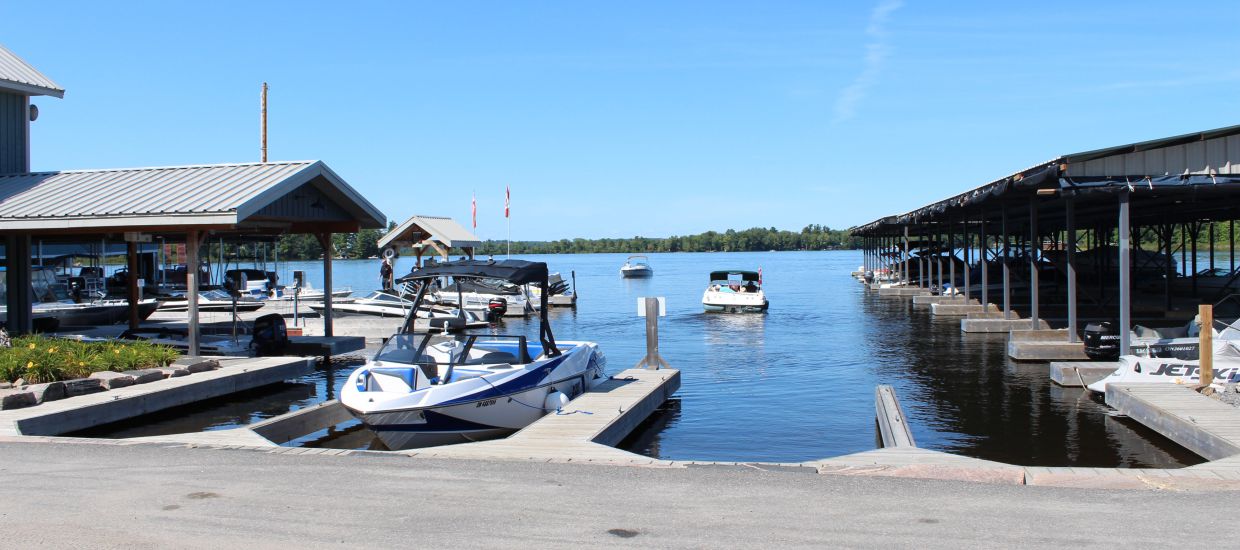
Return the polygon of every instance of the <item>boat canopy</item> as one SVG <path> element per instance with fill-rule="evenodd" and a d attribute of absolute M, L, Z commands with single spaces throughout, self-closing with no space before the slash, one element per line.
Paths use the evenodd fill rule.
<path fill-rule="evenodd" d="M 728 280 L 730 275 L 739 275 L 742 280 L 747 281 L 760 281 L 760 276 L 756 271 L 742 270 L 726 270 L 722 271 L 714 271 L 710 273 L 710 281 L 719 281 Z"/>
<path fill-rule="evenodd" d="M 397 281 L 402 283 L 420 279 L 444 277 L 465 277 L 501 279 L 517 285 L 532 284 L 546 284 L 548 277 L 548 270 L 545 263 L 510 259 L 501 261 L 489 260 L 463 260 L 431 264 L 419 269 L 415 269 Z"/>

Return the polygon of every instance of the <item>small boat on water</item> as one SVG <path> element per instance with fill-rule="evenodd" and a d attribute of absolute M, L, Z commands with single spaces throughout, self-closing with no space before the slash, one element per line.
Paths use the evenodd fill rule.
<path fill-rule="evenodd" d="M 227 291 L 216 289 L 214 290 L 200 291 L 198 295 L 198 310 L 204 312 L 234 312 L 233 298 Z M 235 311 L 240 312 L 248 312 L 258 310 L 264 306 L 265 302 L 247 294 L 244 294 L 236 298 Z M 163 301 L 159 307 L 159 311 L 175 312 L 188 311 L 188 299 L 182 294 Z"/>
<path fill-rule="evenodd" d="M 643 255 L 632 255 L 627 258 L 626 261 L 620 269 L 620 273 L 623 278 L 644 278 L 653 276 L 653 268 L 649 265 L 647 256 Z"/>
<path fill-rule="evenodd" d="M 416 283 L 415 307 L 424 301 L 433 280 L 443 277 L 500 279 L 515 285 L 537 285 L 541 291 L 539 342 L 528 342 L 525 335 L 461 334 L 449 337 L 413 332 L 413 316 L 408 317 L 400 330 L 387 340 L 371 361 L 349 375 L 340 393 L 340 403 L 393 450 L 502 437 L 524 427 L 601 382 L 606 361 L 597 344 L 590 342 L 555 342 L 547 316 L 548 275 L 545 263 L 515 260 L 493 261 L 464 260 L 435 264 L 414 271 L 399 281 Z"/>
<path fill-rule="evenodd" d="M 762 288 L 762 276 L 760 271 L 734 270 L 723 270 L 710 273 L 710 282 L 703 296 L 702 302 L 706 312 L 745 313 L 761 313 L 767 311 L 769 304 Z"/>
<path fill-rule="evenodd" d="M 333 315 L 365 315 L 383 317 L 406 317 L 414 307 L 414 301 L 407 298 L 382 291 L 374 291 L 365 297 L 342 303 L 333 302 Z M 430 321 L 430 327 L 456 329 L 487 326 L 487 321 L 469 310 L 462 312 L 456 308 L 423 303 L 417 307 L 417 318 Z M 326 306 L 321 302 L 307 304 L 315 312 L 322 313 Z"/>
<path fill-rule="evenodd" d="M 525 316 L 539 309 L 539 305 L 534 301 L 522 285 L 515 285 L 502 280 L 471 278 L 452 279 L 436 282 L 428 292 L 428 301 L 438 305 L 455 307 L 462 303 L 467 311 L 481 312 L 485 316 L 493 318 L 505 316 Z"/>

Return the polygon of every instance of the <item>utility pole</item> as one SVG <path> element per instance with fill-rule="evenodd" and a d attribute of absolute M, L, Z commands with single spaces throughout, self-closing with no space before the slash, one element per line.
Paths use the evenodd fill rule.
<path fill-rule="evenodd" d="M 266 164 L 268 159 L 267 154 L 267 102 L 268 86 L 266 82 L 262 83 L 261 99 L 261 162 Z"/>

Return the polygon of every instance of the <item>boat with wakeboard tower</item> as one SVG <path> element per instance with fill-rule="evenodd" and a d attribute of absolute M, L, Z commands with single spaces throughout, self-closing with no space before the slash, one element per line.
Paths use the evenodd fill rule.
<path fill-rule="evenodd" d="M 413 310 L 423 303 L 434 281 L 449 277 L 454 281 L 473 279 L 501 280 L 511 284 L 536 286 L 540 289 L 539 342 L 528 342 L 526 335 L 507 335 L 462 333 L 450 336 L 414 332 L 414 316 L 409 314 L 401 328 L 385 342 L 372 359 L 349 375 L 340 393 L 340 403 L 393 450 L 497 438 L 516 432 L 603 381 L 606 359 L 596 343 L 581 341 L 555 341 L 548 319 L 548 271 L 545 263 L 519 260 L 462 260 L 432 264 L 415 270 L 398 281 L 416 286 Z"/>

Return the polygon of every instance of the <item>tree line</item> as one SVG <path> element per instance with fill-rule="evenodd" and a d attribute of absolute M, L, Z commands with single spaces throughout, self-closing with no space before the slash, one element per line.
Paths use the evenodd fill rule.
<path fill-rule="evenodd" d="M 742 230 L 710 231 L 692 235 L 674 235 L 666 238 L 646 237 L 590 239 L 564 239 L 552 241 L 512 241 L 512 253 L 518 254 L 629 253 L 654 252 L 696 252 L 820 250 L 853 249 L 859 247 L 859 239 L 850 236 L 846 230 L 835 230 L 824 225 L 812 224 L 804 227 L 798 232 L 759 227 Z M 386 234 L 386 230 L 365 229 L 355 233 L 333 235 L 333 247 L 337 257 L 346 259 L 379 256 L 378 240 Z M 313 235 L 284 235 L 276 242 L 280 258 L 290 260 L 308 260 L 321 258 L 322 249 Z M 475 253 L 479 256 L 507 254 L 508 242 L 503 240 L 487 240 Z M 388 230 L 394 228 L 396 224 L 390 224 Z"/>

